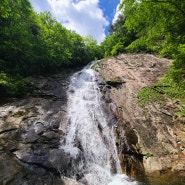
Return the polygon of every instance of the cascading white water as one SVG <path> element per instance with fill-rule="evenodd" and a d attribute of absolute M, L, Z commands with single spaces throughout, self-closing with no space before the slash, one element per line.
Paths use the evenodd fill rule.
<path fill-rule="evenodd" d="M 74 167 L 77 172 L 79 171 L 83 176 L 82 182 L 84 182 L 89 185 L 130 185 L 138 184 L 134 181 L 132 181 L 125 175 L 117 175 L 121 174 L 121 170 L 115 144 L 115 141 L 112 128 L 107 124 L 108 122 L 106 115 L 102 108 L 102 102 L 101 98 L 102 96 L 96 82 L 96 73 L 89 67 L 85 67 L 81 72 L 76 73 L 72 76 L 68 93 L 68 100 L 69 98 L 67 115 L 68 125 L 68 130 L 66 135 L 65 140 L 61 141 L 61 148 L 67 152 L 75 158 L 79 155 L 79 150 L 83 155 L 83 160 Z"/>

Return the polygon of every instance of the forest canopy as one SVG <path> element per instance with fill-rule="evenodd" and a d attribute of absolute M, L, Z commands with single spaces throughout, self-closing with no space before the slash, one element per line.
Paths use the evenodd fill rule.
<path fill-rule="evenodd" d="M 1 71 L 8 73 L 15 74 L 20 74 L 25 76 L 35 74 L 45 74 L 55 72 L 59 69 L 78 65 L 83 65 L 96 58 L 101 57 L 96 41 L 93 39 L 88 39 L 88 44 L 86 40 L 76 33 L 68 30 L 53 18 L 49 12 L 46 12 L 38 14 L 35 13 L 28 0 L 2 0 L 0 8 L 0 33 L 1 37 L 0 48 L 0 67 Z M 89 47 L 89 45 L 93 45 L 92 50 Z"/>
<path fill-rule="evenodd" d="M 29 1 L 27 0 L 1 0 L 0 5 L 0 81 L 0 90 L 7 89 L 8 86 L 11 91 L 15 91 L 16 87 L 12 88 L 16 84 L 17 80 L 30 75 L 47 75 L 53 73 L 59 72 L 66 69 L 84 65 L 95 59 L 98 59 L 102 57 L 102 53 L 100 50 L 100 46 L 98 46 L 96 40 L 91 37 L 84 38 L 73 31 L 67 30 L 62 24 L 55 20 L 49 12 L 46 12 L 38 14 L 33 10 Z"/>

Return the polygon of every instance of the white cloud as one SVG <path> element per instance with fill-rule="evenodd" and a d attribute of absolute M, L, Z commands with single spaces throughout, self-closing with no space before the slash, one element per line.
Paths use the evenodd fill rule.
<path fill-rule="evenodd" d="M 46 0 L 29 0 L 31 3 L 36 12 L 41 13 L 39 12 L 47 11 L 51 11 L 50 5 L 48 4 Z"/>
<path fill-rule="evenodd" d="M 116 12 L 112 21 L 112 24 L 114 24 L 117 20 L 120 14 L 121 15 L 122 14 L 122 10 L 119 10 L 119 8 L 120 4 L 119 3 L 116 9 Z M 120 1 L 120 3 L 121 3 L 121 2 Z"/>
<path fill-rule="evenodd" d="M 98 7 L 99 0 L 47 0 L 50 6 L 51 6 L 51 10 L 53 15 L 58 21 L 62 22 L 65 27 L 71 30 L 73 30 L 80 34 L 80 35 L 85 36 L 92 35 L 98 42 L 99 44 L 105 37 L 105 27 L 109 24 L 107 20 L 103 15 L 103 11 Z"/>
<path fill-rule="evenodd" d="M 34 2 L 32 2 L 32 6 L 33 6 L 36 12 L 41 12 L 42 11 L 39 5 L 38 5 Z"/>

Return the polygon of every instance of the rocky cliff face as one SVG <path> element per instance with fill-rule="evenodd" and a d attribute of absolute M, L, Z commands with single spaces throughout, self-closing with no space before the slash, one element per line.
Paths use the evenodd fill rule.
<path fill-rule="evenodd" d="M 169 181 L 173 184 L 181 184 L 185 175 L 185 128 L 182 122 L 175 123 L 175 113 L 177 107 L 174 102 L 170 100 L 166 100 L 165 106 L 155 102 L 150 102 L 145 108 L 141 108 L 138 104 L 138 100 L 137 95 L 141 88 L 155 83 L 162 74 L 166 73 L 172 61 L 151 55 L 141 54 L 130 55 L 132 54 L 123 54 L 119 56 L 102 60 L 99 64 L 99 72 L 106 83 L 106 85 L 102 86 L 102 93 L 104 93 L 107 104 L 109 110 L 113 112 L 117 118 L 117 122 L 115 124 L 115 132 L 117 139 L 117 144 L 123 172 L 139 179 L 146 177 L 147 180 L 163 185 Z"/>
<path fill-rule="evenodd" d="M 65 185 L 76 184 L 69 179 L 65 180 L 61 178 L 61 174 L 72 173 L 70 166 L 73 159 L 70 155 L 59 149 L 60 140 L 63 136 L 66 129 L 65 115 L 66 113 L 66 101 L 67 103 L 66 91 L 68 87 L 68 79 L 58 76 L 51 78 L 41 77 L 33 78 L 32 81 L 38 85 L 38 89 L 35 92 L 35 96 L 22 99 L 16 100 L 0 106 L 0 184 L 7 185 L 51 185 L 55 184 L 60 185 L 67 184 Z"/>

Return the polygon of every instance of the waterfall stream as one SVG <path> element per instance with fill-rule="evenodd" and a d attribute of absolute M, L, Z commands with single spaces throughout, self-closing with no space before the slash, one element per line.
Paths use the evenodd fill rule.
<path fill-rule="evenodd" d="M 113 134 L 113 130 L 112 126 L 108 126 L 108 121 L 106 115 L 102 106 L 102 97 L 101 93 L 97 84 L 97 74 L 89 66 L 78 72 L 72 75 L 68 92 L 68 104 L 67 117 L 68 129 L 66 135 L 62 141 L 61 139 L 61 149 L 70 154 L 74 160 L 73 167 L 74 172 L 71 174 L 73 174 L 70 178 L 76 179 L 83 184 L 94 185 L 133 185 L 138 184 L 134 181 L 130 180 L 130 178 L 123 174 L 121 174 L 121 169 L 115 143 L 115 139 Z"/>

